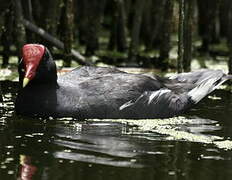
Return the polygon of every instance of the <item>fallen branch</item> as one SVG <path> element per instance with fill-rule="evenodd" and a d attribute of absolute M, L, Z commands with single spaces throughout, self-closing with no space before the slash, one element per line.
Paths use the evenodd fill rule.
<path fill-rule="evenodd" d="M 58 39 L 54 37 L 48 33 L 43 29 L 39 27 L 27 20 L 23 19 L 22 18 L 22 22 L 27 29 L 39 35 L 51 43 L 55 46 L 60 49 L 64 49 L 64 43 Z M 77 62 L 83 65 L 93 65 L 92 63 L 87 61 L 85 57 L 83 56 L 77 51 L 73 49 L 71 51 L 72 56 L 74 57 Z"/>

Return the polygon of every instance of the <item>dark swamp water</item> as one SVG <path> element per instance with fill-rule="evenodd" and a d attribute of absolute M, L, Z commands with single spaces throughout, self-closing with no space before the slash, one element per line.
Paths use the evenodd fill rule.
<path fill-rule="evenodd" d="M 0 180 L 23 179 L 28 179 L 55 180 L 62 179 L 70 180 L 77 179 L 81 180 L 104 179 L 141 179 L 152 180 L 156 179 L 163 180 L 186 179 L 190 180 L 194 179 L 203 180 L 221 179 L 226 180 L 232 179 L 232 93 L 224 88 L 216 91 L 189 112 L 181 117 L 161 120 L 94 120 L 80 121 L 68 118 L 60 119 L 34 119 L 22 117 L 14 115 L 14 100 L 16 93 L 15 91 L 17 83 L 3 82 L 4 103 L 0 108 Z"/>

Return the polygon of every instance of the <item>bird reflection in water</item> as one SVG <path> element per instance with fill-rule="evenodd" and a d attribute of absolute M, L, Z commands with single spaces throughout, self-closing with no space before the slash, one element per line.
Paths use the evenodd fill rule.
<path fill-rule="evenodd" d="M 18 176 L 17 180 L 32 180 L 37 170 L 37 167 L 33 165 L 32 164 L 31 157 L 26 155 L 20 155 L 20 163 Z"/>

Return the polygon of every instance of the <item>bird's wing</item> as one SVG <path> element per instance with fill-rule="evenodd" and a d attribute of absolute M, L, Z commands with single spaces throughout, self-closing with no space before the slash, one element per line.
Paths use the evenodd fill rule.
<path fill-rule="evenodd" d="M 203 77 L 200 83 L 195 86 L 194 88 L 184 92 L 177 91 L 173 89 L 165 88 L 155 91 L 146 91 L 139 97 L 134 101 L 130 101 L 122 105 L 120 109 L 122 112 L 127 114 L 131 113 L 131 116 L 137 118 L 151 116 L 151 118 L 162 118 L 171 117 L 179 114 L 188 109 L 192 106 L 197 103 L 206 96 L 213 91 L 224 82 L 232 77 L 221 73 L 210 73 L 211 76 L 205 76 L 204 80 Z"/>
<path fill-rule="evenodd" d="M 192 103 L 190 96 L 189 97 L 186 93 L 178 94 L 177 94 L 169 89 L 165 88 L 164 88 L 157 91 L 148 91 L 144 92 L 141 96 L 134 101 L 130 101 L 124 104 L 120 107 L 120 110 L 124 113 L 131 113 L 132 118 L 139 118 L 146 117 L 149 115 L 153 118 L 160 118 L 171 117 L 178 114 L 182 112 L 189 107 Z"/>

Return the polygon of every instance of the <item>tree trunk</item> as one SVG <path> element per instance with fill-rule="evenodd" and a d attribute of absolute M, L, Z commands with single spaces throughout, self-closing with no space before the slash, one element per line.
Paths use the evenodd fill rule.
<path fill-rule="evenodd" d="M 3 16 L 0 16 L 0 38 L 2 36 L 4 24 L 4 20 Z"/>
<path fill-rule="evenodd" d="M 139 44 L 139 39 L 141 27 L 142 18 L 145 2 L 146 4 L 146 0 L 140 1 L 142 0 L 136 0 L 134 9 L 135 13 L 133 18 L 133 22 L 131 36 L 131 42 L 130 46 L 129 59 L 132 59 L 130 60 L 135 61 L 138 54 Z"/>
<path fill-rule="evenodd" d="M 221 0 L 198 0 L 198 21 L 199 33 L 202 38 L 202 43 L 201 50 L 204 52 L 208 52 L 209 50 L 209 46 L 212 42 L 216 42 L 218 41 L 217 22 L 217 18 L 216 18 L 218 14 L 219 2 Z"/>
<path fill-rule="evenodd" d="M 42 20 L 43 24 L 41 24 L 41 28 L 42 26 L 45 30 L 46 31 L 53 36 L 58 37 L 58 26 L 60 19 L 61 15 L 61 11 L 62 7 L 61 6 L 62 0 L 47 0 L 45 1 L 41 1 L 42 7 Z M 49 43 L 45 41 L 42 41 L 47 47 L 51 49 L 52 45 Z M 64 26 L 62 26 L 63 21 L 62 23 L 61 21 L 61 27 L 59 27 L 59 33 L 63 30 Z M 64 0 L 63 4 L 65 7 L 65 0 Z"/>
<path fill-rule="evenodd" d="M 153 24 L 156 24 L 156 22 L 152 22 L 152 15 L 154 15 L 150 12 L 152 12 L 152 0 L 147 0 L 147 1 L 144 6 L 145 11 L 143 13 L 142 25 L 140 25 L 144 28 L 141 28 L 141 39 L 146 47 L 148 47 L 150 43 L 151 37 L 152 28 Z M 157 7 L 156 5 L 155 7 Z M 147 51 L 147 48 L 146 49 Z"/>
<path fill-rule="evenodd" d="M 185 10 L 184 12 L 185 6 L 185 1 L 187 0 L 179 0 L 179 22 L 178 39 L 178 54 L 177 65 L 177 69 L 178 73 L 181 73 L 183 70 L 183 65 L 184 49 L 184 28 L 185 14 Z"/>
<path fill-rule="evenodd" d="M 229 60 L 228 64 L 229 74 L 232 74 L 232 32 L 231 34 L 232 30 L 232 3 L 231 0 L 229 4 L 228 19 L 228 27 L 227 36 L 227 40 L 229 51 Z"/>
<path fill-rule="evenodd" d="M 144 13 L 144 24 L 142 30 L 144 31 L 142 32 L 145 45 L 147 50 L 151 50 L 151 49 L 159 47 L 159 45 L 161 38 L 160 34 L 159 33 L 163 30 L 161 30 L 164 19 L 165 5 L 167 0 L 161 0 L 163 1 L 157 0 L 150 0 L 150 5 L 148 2 L 146 5 L 146 10 Z"/>
<path fill-rule="evenodd" d="M 3 27 L 4 25 L 4 19 L 5 15 L 9 9 L 9 8 L 11 1 L 7 0 L 1 0 L 0 7 L 0 38 L 2 34 L 4 29 Z"/>
<path fill-rule="evenodd" d="M 126 35 L 126 31 L 127 17 L 125 9 L 125 5 L 124 0 L 118 0 L 117 3 L 118 12 L 119 12 L 117 23 L 118 27 L 117 28 L 117 35 L 118 33 L 117 43 L 118 51 L 123 52 L 125 52 L 127 48 Z"/>
<path fill-rule="evenodd" d="M 164 18 L 162 26 L 161 37 L 162 38 L 160 46 L 160 55 L 159 60 L 160 60 L 159 64 L 161 64 L 163 70 L 165 70 L 168 68 L 168 64 L 169 52 L 171 48 L 170 42 L 171 38 L 172 26 L 173 26 L 172 21 L 173 23 L 173 15 L 174 1 L 172 0 L 167 0 L 165 6 Z"/>
<path fill-rule="evenodd" d="M 8 65 L 10 54 L 10 45 L 12 44 L 13 40 L 12 41 L 13 27 L 13 14 L 12 9 L 8 9 L 4 16 L 4 28 L 1 29 L 3 29 L 1 41 L 2 41 L 3 48 L 3 52 L 2 54 L 3 58 L 3 62 L 2 66 L 5 67 Z"/>
<path fill-rule="evenodd" d="M 125 52 L 127 48 L 126 35 L 126 16 L 124 0 L 116 0 L 118 1 L 113 1 L 111 4 L 113 11 L 112 15 L 113 14 L 111 22 L 111 32 L 110 39 L 108 47 L 109 50 L 114 50 L 116 46 L 119 52 Z"/>
<path fill-rule="evenodd" d="M 26 38 L 24 25 L 22 24 L 23 14 L 22 9 L 21 0 L 16 0 L 12 1 L 14 2 L 14 14 L 15 26 L 14 30 L 15 28 L 16 45 L 16 46 L 18 53 L 18 57 L 20 61 L 21 54 L 21 50 L 22 46 L 26 43 Z"/>
<path fill-rule="evenodd" d="M 45 18 L 44 16 L 45 24 L 45 30 L 51 34 L 51 35 L 56 36 L 57 34 L 57 26 L 60 19 L 61 7 L 61 0 L 47 0 L 46 3 L 45 7 L 44 5 L 44 10 Z M 73 9 L 72 1 L 70 2 L 66 0 L 64 0 L 64 6 L 67 6 L 65 10 L 68 14 L 65 15 L 68 16 L 70 15 L 68 13 L 73 13 L 72 12 L 72 7 Z M 70 14 L 72 16 L 73 16 L 74 15 Z M 68 12 L 67 11 L 71 11 L 69 12 Z"/>
<path fill-rule="evenodd" d="M 117 23 L 114 22 L 116 22 L 118 18 L 118 14 L 117 10 L 116 1 L 110 1 L 110 5 L 109 5 L 111 9 L 112 13 L 111 19 L 110 30 L 110 34 L 108 46 L 108 50 L 112 50 L 111 51 L 115 50 L 116 46 L 117 32 Z"/>
<path fill-rule="evenodd" d="M 74 3 L 76 8 L 74 9 L 76 10 L 75 15 L 75 24 L 77 25 L 78 35 L 78 40 L 81 45 L 85 45 L 86 41 L 85 27 L 87 22 L 87 18 L 85 14 L 85 0 L 78 0 L 74 1 Z"/>
<path fill-rule="evenodd" d="M 228 16 L 230 5 L 231 0 L 221 0 L 219 13 L 220 21 L 220 36 L 223 37 L 227 37 L 228 21 Z"/>
<path fill-rule="evenodd" d="M 0 7 L 0 18 L 2 16 L 9 7 L 12 2 L 11 0 L 1 0 Z"/>
<path fill-rule="evenodd" d="M 29 20 L 30 22 L 34 23 L 34 20 L 32 12 L 32 0 L 23 0 L 22 3 L 23 10 L 25 19 Z M 26 31 L 26 35 L 27 41 L 28 43 L 32 43 L 36 42 L 36 40 L 35 35 L 31 32 L 27 30 Z"/>
<path fill-rule="evenodd" d="M 69 67 L 71 66 L 72 55 L 71 52 L 72 48 L 73 34 L 73 0 L 64 0 L 64 22 L 63 26 L 64 34 L 63 33 L 64 37 L 63 39 L 64 43 L 64 47 L 65 61 L 64 66 Z"/>
<path fill-rule="evenodd" d="M 101 22 L 103 17 L 103 13 L 105 8 L 105 4 L 106 0 L 92 0 L 91 2 L 84 0 L 78 0 L 77 4 L 79 4 L 78 8 L 80 12 L 79 11 L 79 16 L 77 19 L 79 26 L 79 33 L 80 38 L 79 38 L 81 43 L 86 45 L 86 50 L 85 54 L 88 56 L 92 56 L 99 47 L 99 43 L 98 38 L 101 25 Z"/>
<path fill-rule="evenodd" d="M 43 12 L 42 1 L 40 0 L 31 0 L 32 8 L 33 12 L 32 10 L 33 14 L 33 18 L 36 23 L 35 24 L 41 27 L 43 27 L 44 23 L 44 14 L 43 16 L 41 15 L 45 12 Z"/>
<path fill-rule="evenodd" d="M 183 67 L 184 71 L 189 72 L 191 69 L 192 50 L 192 33 L 193 17 L 195 2 L 195 0 L 189 0 L 185 1 L 185 8 L 184 6 L 185 12 L 184 30 L 184 40 L 183 38 L 184 43 L 184 47 L 183 62 Z"/>

